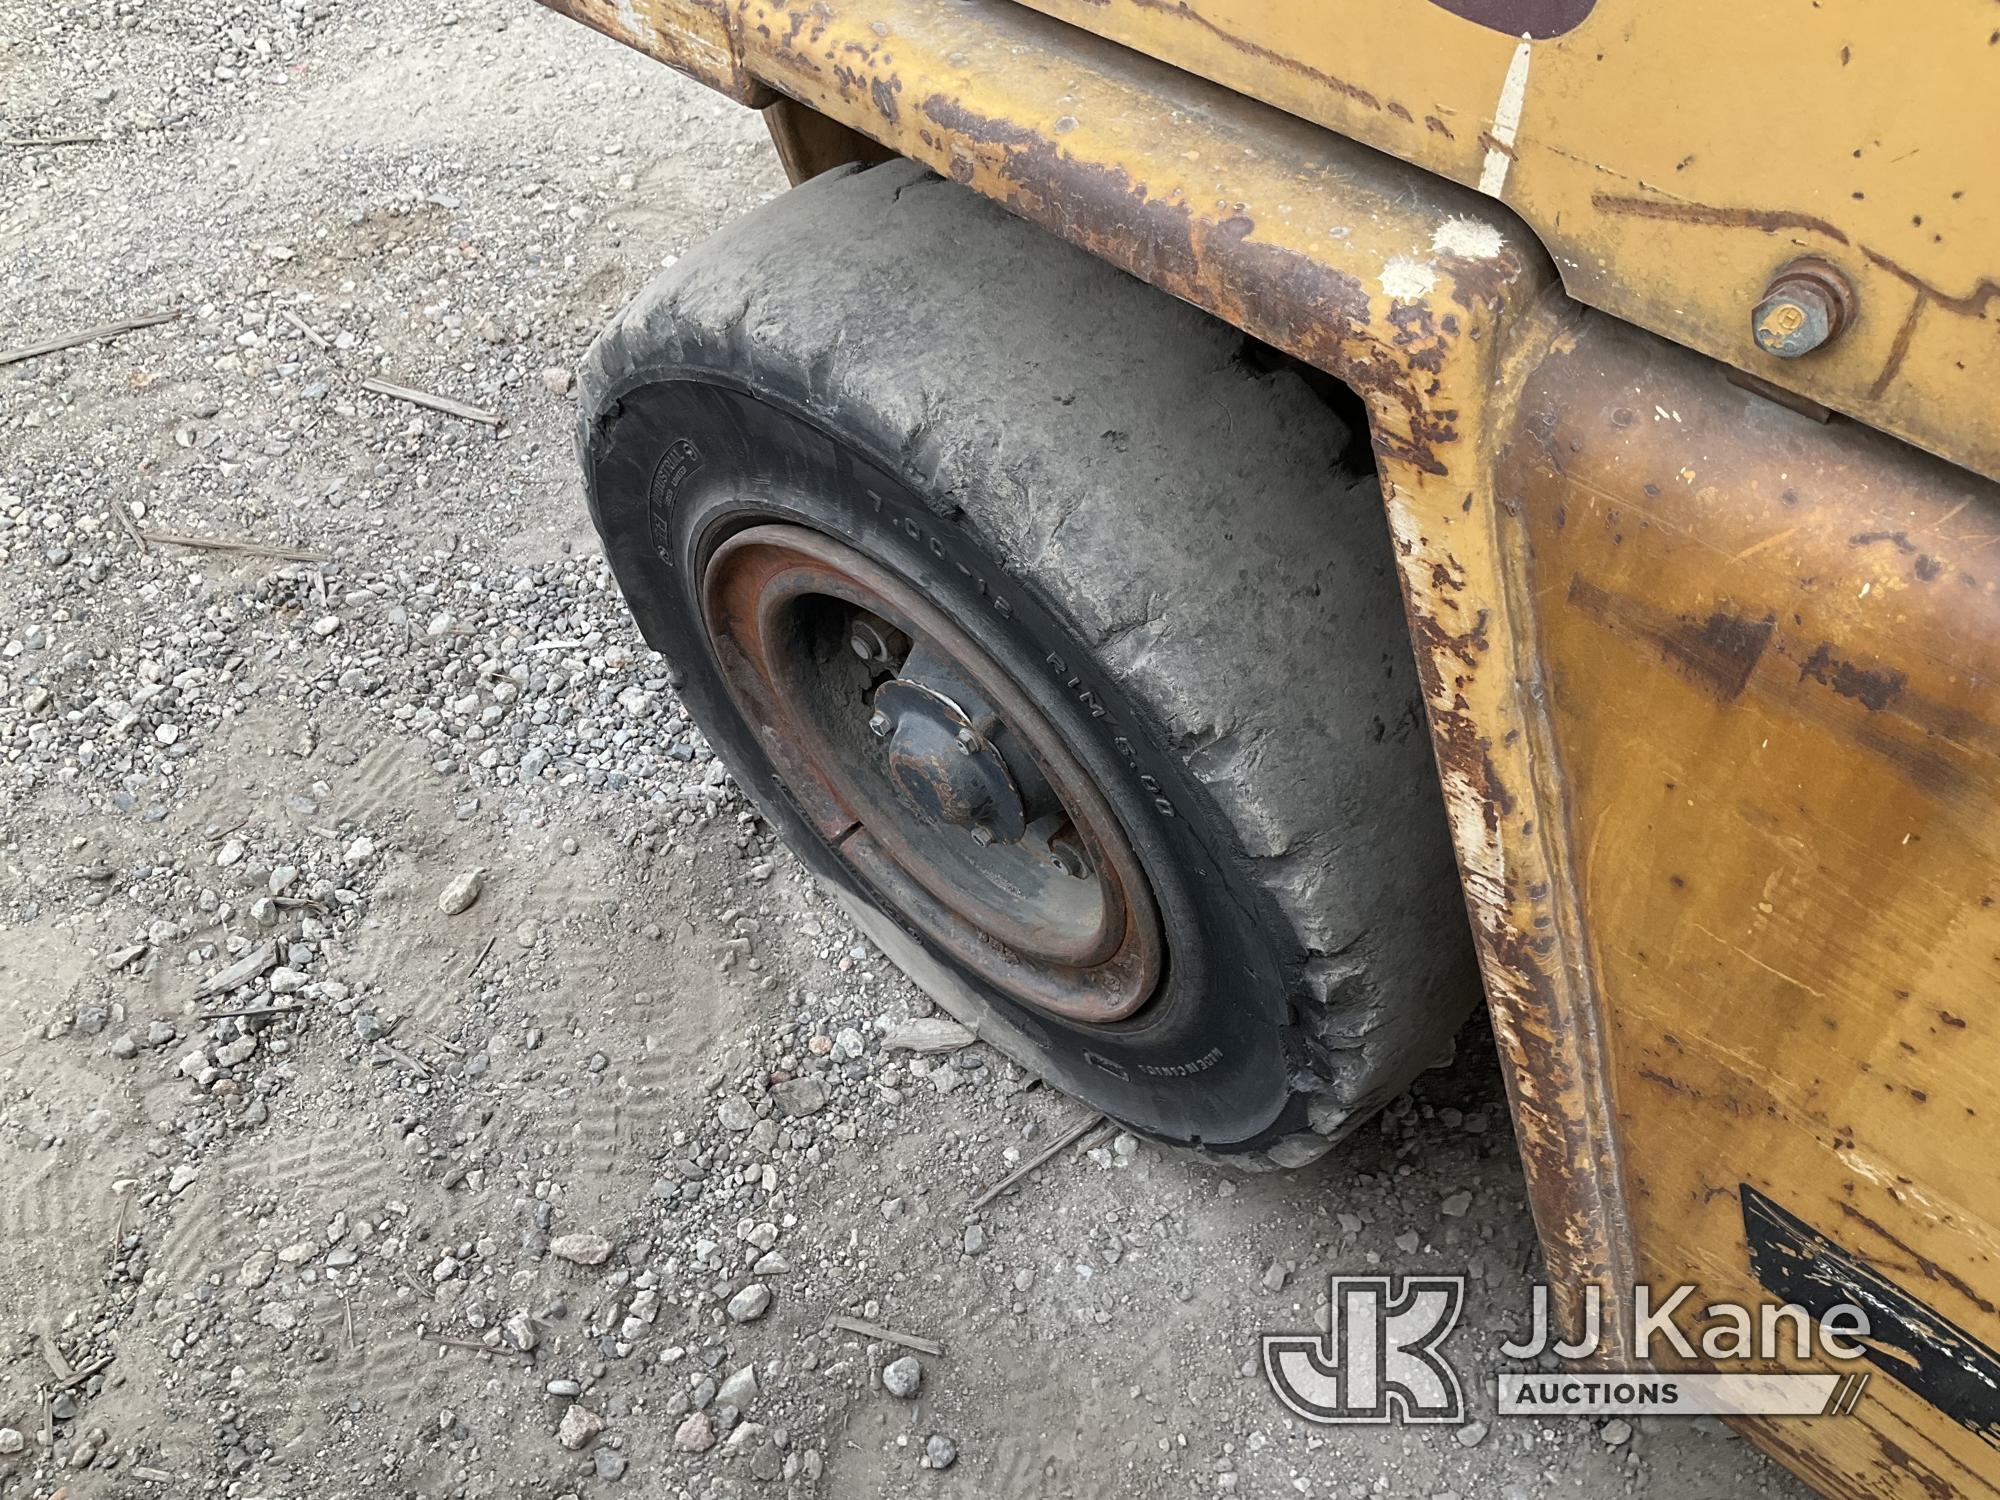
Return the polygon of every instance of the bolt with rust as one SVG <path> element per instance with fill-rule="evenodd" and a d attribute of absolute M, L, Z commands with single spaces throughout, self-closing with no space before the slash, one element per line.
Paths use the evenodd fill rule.
<path fill-rule="evenodd" d="M 1086 878 L 1091 872 L 1091 867 L 1073 830 L 1067 826 L 1051 838 L 1048 845 L 1050 865 L 1073 880 Z"/>
<path fill-rule="evenodd" d="M 1753 336 L 1760 349 L 1778 358 L 1794 359 L 1814 351 L 1832 340 L 1851 319 L 1852 292 L 1845 278 L 1834 267 L 1818 261 L 1800 261 L 1785 268 L 1772 280 L 1752 314 Z"/>
<path fill-rule="evenodd" d="M 849 648 L 857 658 L 870 665 L 893 668 L 909 648 L 908 638 L 899 630 L 873 615 L 860 611 L 851 621 L 849 627 Z"/>

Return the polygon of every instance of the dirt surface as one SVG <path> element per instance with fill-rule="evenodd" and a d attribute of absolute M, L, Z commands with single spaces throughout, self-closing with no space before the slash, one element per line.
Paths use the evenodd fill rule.
<path fill-rule="evenodd" d="M 666 258 L 784 187 L 756 118 L 522 0 L 460 6 L 206 0 L 0 1 L 0 344 L 21 345 L 128 314 L 174 309 L 176 320 L 0 371 L 0 1495 L 876 1495 L 1739 1496 L 1803 1492 L 1715 1423 L 1548 1424 L 1490 1416 L 1501 1332 L 1524 1329 L 1537 1252 L 1485 1034 L 1317 1171 L 1240 1181 L 1107 1128 L 975 1213 L 972 1199 L 1088 1116 L 983 1047 L 927 1056 L 888 1047 L 896 1024 L 932 1011 L 772 840 L 678 708 L 663 665 L 640 645 L 594 548 L 572 462 L 563 375 L 601 321 Z M 1462 1428 L 1320 1429 L 1289 1419 L 1259 1372 L 1257 1335 L 1321 1323 L 1330 1272 L 1465 1273 L 1470 1309 L 1450 1345 L 1475 1410 Z M 847 1315 L 936 1341 L 911 1397 L 884 1389 L 883 1368 L 909 1351 L 833 1325 Z M 498 429 L 361 390 L 373 376 L 496 412 Z M 138 531 L 305 550 L 299 559 L 136 540 Z"/>

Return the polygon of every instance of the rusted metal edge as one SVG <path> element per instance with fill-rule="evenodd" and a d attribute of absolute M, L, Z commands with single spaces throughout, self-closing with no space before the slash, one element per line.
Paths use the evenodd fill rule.
<path fill-rule="evenodd" d="M 1466 447 L 1479 455 L 1466 473 L 1447 478 L 1383 465 L 1384 492 L 1438 767 L 1558 1324 L 1579 1333 L 1593 1289 L 1607 1311 L 1627 1306 L 1637 1273 L 1595 988 L 1574 869 L 1556 736 L 1541 675 L 1534 600 L 1523 539 L 1506 498 L 1495 494 L 1493 460 L 1503 448 L 1518 392 L 1577 313 L 1568 300 L 1552 296 L 1457 350 L 1459 370 L 1488 395 Z M 1600 1361 L 1629 1362 L 1628 1329 L 1615 1317 L 1601 1322 Z"/>
<path fill-rule="evenodd" d="M 1465 306 L 1499 307 L 1554 281 L 1553 268 L 1511 214 L 1477 194 L 1425 175 L 1346 139 L 1002 0 L 875 0 L 842 9 L 814 0 L 733 0 L 723 41 L 706 31 L 715 15 L 699 0 L 658 0 L 643 9 L 651 31 L 632 26 L 630 0 L 547 0 L 560 10 L 737 96 L 747 77 L 972 188 L 1135 275 L 1331 372 L 1360 391 L 1392 397 L 1375 437 L 1388 455 L 1440 468 L 1439 449 L 1454 439 L 1452 407 L 1424 397 L 1442 351 L 1417 346 L 1466 336 Z"/>
<path fill-rule="evenodd" d="M 1579 1108 L 1569 1112 L 1564 1133 L 1575 1155 L 1558 1167 L 1547 1163 L 1530 1178 L 1546 1252 L 1553 1236 L 1569 1237 L 1568 1287 L 1555 1295 L 1567 1325 L 1582 1329 L 1581 1288 L 1595 1283 L 1611 1316 L 1598 1322 L 1606 1340 L 1596 1358 L 1619 1369 L 1641 1364 L 1631 1346 L 1630 1292 L 1638 1282 L 1637 1250 L 1611 1089 L 1612 1063 L 1603 1027 L 1608 1013 L 1592 959 L 1558 732 L 1551 710 L 1526 523 L 1515 505 L 1504 499 L 1491 507 L 1499 575 L 1514 658 L 1510 675 L 1522 733 L 1534 828 L 1520 837 L 1539 840 L 1545 855 L 1546 894 L 1525 890 L 1527 910 L 1516 909 L 1517 932 L 1534 933 L 1546 913 L 1551 965 L 1546 1003 L 1562 1019 L 1567 1043 L 1543 1065 L 1549 1074 L 1565 1073 Z M 1524 388 L 1545 362 L 1566 352 L 1581 311 L 1565 297 L 1550 296 L 1513 328 L 1506 341 L 1483 451 L 1496 468 L 1509 435 L 1520 431 L 1517 416 Z M 1510 1093 L 1522 1091 L 1513 1059 L 1505 1059 Z M 1514 1109 L 1515 1117 L 1536 1106 L 1530 1099 Z"/>
<path fill-rule="evenodd" d="M 545 6 L 663 62 L 741 104 L 761 110 L 779 97 L 751 76 L 731 32 L 727 0 L 539 0 Z"/>

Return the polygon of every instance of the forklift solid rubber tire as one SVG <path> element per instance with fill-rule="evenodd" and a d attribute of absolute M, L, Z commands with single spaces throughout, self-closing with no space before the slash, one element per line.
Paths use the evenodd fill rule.
<path fill-rule="evenodd" d="M 908 162 L 822 175 L 729 226 L 662 273 L 598 338 L 580 371 L 581 442 L 593 518 L 645 638 L 676 667 L 682 700 L 749 796 L 894 959 L 988 1042 L 1135 1130 L 1264 1165 L 1302 1166 L 1438 1061 L 1480 994 L 1375 477 L 1338 466 L 1351 434 L 1289 367 L 1247 358 L 1242 335 Z M 1085 1025 L 1019 1003 L 901 921 L 807 822 L 723 684 L 704 625 L 697 585 L 705 560 L 728 534 L 774 520 L 822 532 L 906 580 L 979 644 L 1055 727 L 1109 802 L 1152 884 L 1168 954 L 1157 990 L 1129 1020 Z"/>

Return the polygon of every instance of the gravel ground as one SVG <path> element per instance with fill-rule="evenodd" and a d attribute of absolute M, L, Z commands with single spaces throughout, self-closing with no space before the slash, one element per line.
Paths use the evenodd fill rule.
<path fill-rule="evenodd" d="M 814 1495 L 1799 1496 L 1797 1486 L 1714 1423 L 1554 1424 L 1490 1417 L 1499 1334 L 1523 1328 L 1537 1254 L 1486 1035 L 1317 1171 L 1243 1181 L 1106 1129 L 975 1212 L 971 1200 L 1087 1116 L 988 1050 L 907 1051 L 929 1004 L 860 938 L 745 804 L 634 633 L 590 536 L 569 448 L 565 371 L 613 308 L 671 255 L 784 186 L 756 118 L 522 0 L 439 8 L 352 0 L 0 0 L 0 344 L 19 345 L 129 314 L 172 309 L 175 320 L 0 370 L 0 1495 Z M 1465 1272 L 1472 1306 L 1452 1342 L 1477 1418 L 1461 1429 L 1311 1429 L 1286 1417 L 1256 1368 L 1258 1333 L 1312 1327 L 1331 1271 Z M 496 412 L 497 429 L 363 391 L 372 376 Z M 135 539 L 138 532 L 296 549 L 291 557 Z M 936 1341 L 933 1354 L 837 1326 L 844 1316 Z"/>

